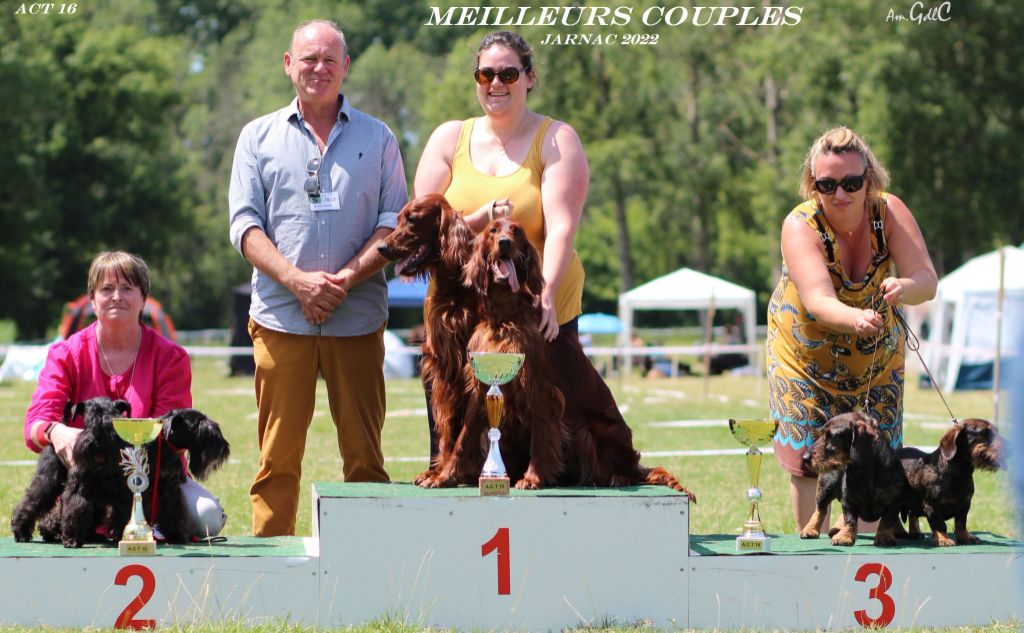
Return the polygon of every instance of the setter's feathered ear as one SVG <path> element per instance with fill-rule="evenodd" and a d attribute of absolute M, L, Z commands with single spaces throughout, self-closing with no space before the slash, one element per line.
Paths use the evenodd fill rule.
<path fill-rule="evenodd" d="M 440 244 L 440 256 L 446 266 L 453 269 L 461 268 L 466 265 L 466 260 L 469 256 L 473 235 L 472 231 L 452 207 L 442 199 L 439 203 L 441 216 L 439 232 Z"/>
<path fill-rule="evenodd" d="M 474 288 L 481 295 L 487 295 L 490 279 L 487 258 L 487 254 L 490 249 L 490 238 L 488 233 L 481 233 L 476 237 L 471 251 L 471 255 L 463 270 L 463 285 L 470 288 Z"/>
<path fill-rule="evenodd" d="M 524 285 L 536 296 L 540 296 L 543 290 L 544 282 L 539 254 L 535 247 L 527 240 L 525 246 L 528 256 L 526 281 Z"/>

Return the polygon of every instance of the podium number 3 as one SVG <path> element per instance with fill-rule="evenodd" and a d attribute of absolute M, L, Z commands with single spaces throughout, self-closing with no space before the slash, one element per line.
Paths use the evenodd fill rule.
<path fill-rule="evenodd" d="M 892 621 L 895 614 L 895 604 L 893 600 L 886 592 L 892 584 L 892 575 L 889 569 L 880 563 L 869 563 L 861 566 L 856 573 L 855 580 L 859 582 L 865 582 L 868 576 L 873 574 L 878 576 L 878 584 L 870 590 L 869 597 L 878 600 L 882 606 L 881 614 L 875 619 L 868 616 L 866 610 L 858 610 L 854 612 L 855 619 L 863 627 L 887 627 Z"/>
<path fill-rule="evenodd" d="M 481 546 L 481 556 L 485 557 L 497 549 L 497 577 L 498 595 L 510 595 L 510 563 L 509 540 L 509 529 L 504 527 L 498 529 L 492 538 Z"/>
<path fill-rule="evenodd" d="M 134 577 L 141 578 L 142 586 L 138 594 L 118 616 L 115 622 L 115 629 L 130 629 L 134 630 L 147 629 L 152 629 L 156 627 L 155 619 L 134 619 L 135 615 L 140 611 L 153 596 L 155 587 L 155 578 L 152 570 L 142 565 L 132 564 L 119 569 L 115 578 L 115 585 L 125 586 L 129 578 Z"/>

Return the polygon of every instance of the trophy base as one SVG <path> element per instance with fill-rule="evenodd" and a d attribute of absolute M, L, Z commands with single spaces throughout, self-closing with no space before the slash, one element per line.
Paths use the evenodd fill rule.
<path fill-rule="evenodd" d="M 771 553 L 771 539 L 766 535 L 761 535 L 743 535 L 736 538 L 736 551 L 739 553 Z"/>
<path fill-rule="evenodd" d="M 479 479 L 479 496 L 508 496 L 510 488 L 510 481 L 508 477 L 489 477 L 481 476 Z"/>
<path fill-rule="evenodd" d="M 127 541 L 121 541 L 118 542 L 119 555 L 124 556 L 151 556 L 156 554 L 156 542 L 153 540 Z"/>

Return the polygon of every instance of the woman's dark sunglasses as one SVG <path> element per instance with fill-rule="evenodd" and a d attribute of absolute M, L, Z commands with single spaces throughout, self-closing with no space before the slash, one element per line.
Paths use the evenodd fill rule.
<path fill-rule="evenodd" d="M 531 68 L 525 67 L 521 70 L 514 67 L 505 67 L 497 70 L 486 68 L 477 68 L 474 72 L 474 77 L 478 84 L 485 85 L 491 84 L 496 76 L 502 83 L 507 85 L 515 83 L 518 79 L 521 72 L 528 73 Z"/>
<path fill-rule="evenodd" d="M 817 191 L 824 195 L 832 195 L 839 186 L 848 193 L 853 193 L 859 191 L 864 185 L 866 175 L 868 170 L 866 168 L 864 173 L 858 176 L 851 175 L 845 177 L 840 181 L 830 178 L 825 178 L 814 180 L 814 186 Z"/>
<path fill-rule="evenodd" d="M 304 190 L 307 195 L 311 197 L 317 197 L 321 193 L 319 177 L 319 170 L 321 165 L 321 161 L 320 157 L 313 157 L 307 162 L 306 169 L 309 176 L 304 184 Z"/>

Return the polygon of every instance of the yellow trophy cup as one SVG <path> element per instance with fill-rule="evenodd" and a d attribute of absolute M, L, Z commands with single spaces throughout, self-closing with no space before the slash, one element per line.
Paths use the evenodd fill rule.
<path fill-rule="evenodd" d="M 121 438 L 133 446 L 121 449 L 122 458 L 120 464 L 126 475 L 128 488 L 133 492 L 133 506 L 131 518 L 125 529 L 119 544 L 119 555 L 153 555 L 157 552 L 152 527 L 146 521 L 142 505 L 141 494 L 149 487 L 148 464 L 148 455 L 142 445 L 157 438 L 162 429 L 163 421 L 155 418 L 113 418 L 114 429 Z"/>
<path fill-rule="evenodd" d="M 486 394 L 486 408 L 489 425 L 488 435 L 490 446 L 479 480 L 479 496 L 500 496 L 509 494 L 509 479 L 499 449 L 500 427 L 504 406 L 504 398 L 499 385 L 506 384 L 516 376 L 522 366 L 525 355 L 521 353 L 477 352 L 470 352 L 469 355 L 476 378 L 490 387 Z"/>
<path fill-rule="evenodd" d="M 748 518 L 744 523 L 744 531 L 736 540 L 736 551 L 742 553 L 759 553 L 770 552 L 770 538 L 765 532 L 759 516 L 758 503 L 763 495 L 758 487 L 762 455 L 757 447 L 771 441 L 777 431 L 778 421 L 763 419 L 729 419 L 729 430 L 739 443 L 749 447 L 746 455 L 748 474 L 750 486 L 747 492 L 747 499 L 751 505 Z"/>

